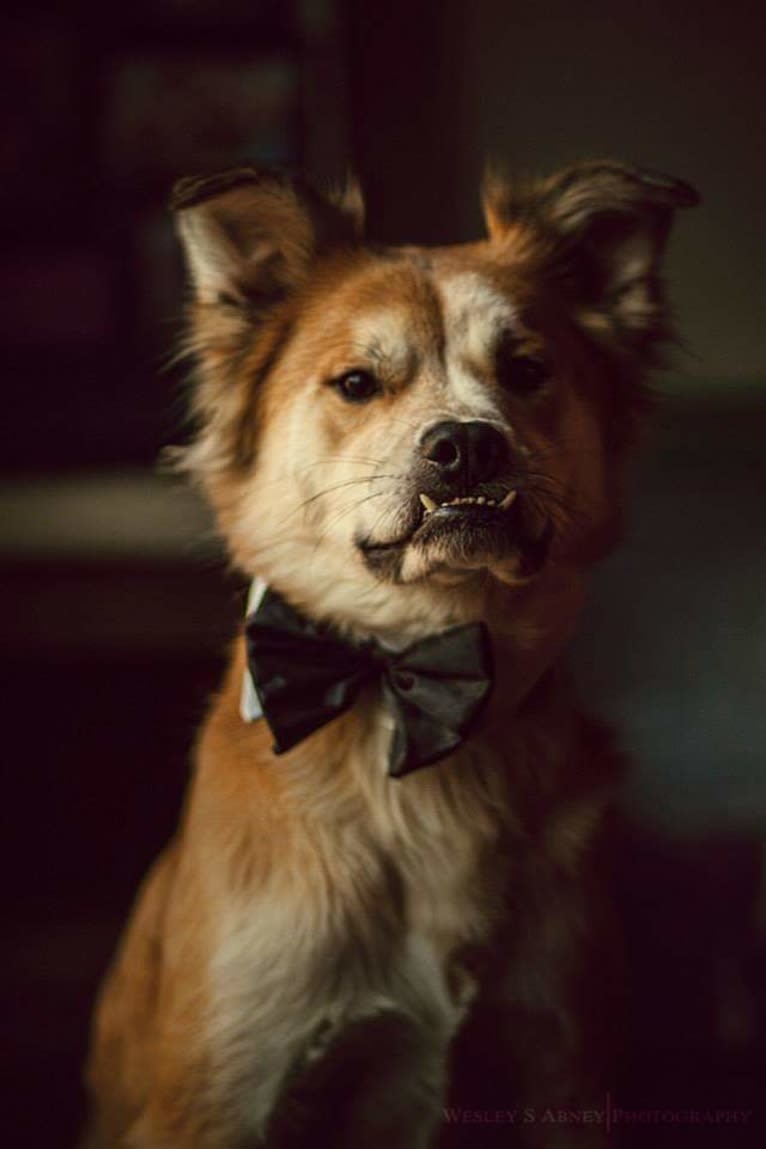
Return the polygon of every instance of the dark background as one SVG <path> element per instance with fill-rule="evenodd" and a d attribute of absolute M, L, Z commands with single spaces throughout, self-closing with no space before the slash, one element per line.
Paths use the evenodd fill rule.
<path fill-rule="evenodd" d="M 663 401 L 634 480 L 634 512 L 627 547 L 601 570 L 574 657 L 587 699 L 620 724 L 637 763 L 623 803 L 626 829 L 612 862 L 628 944 L 631 997 L 618 1105 L 634 1109 L 753 1109 L 744 1128 L 635 1128 L 623 1143 L 641 1145 L 761 1145 L 766 1116 L 763 1092 L 766 895 L 764 882 L 766 581 L 763 507 L 766 355 L 764 325 L 766 163 L 762 56 L 766 33 L 763 4 L 569 2 L 291 0 L 135 0 L 120 6 L 71 3 L 7 13 L 0 47 L 4 93 L 0 106 L 0 363 L 0 599 L 3 797 L 1 842 L 8 1000 L 5 1011 L 3 1145 L 52 1149 L 71 1145 L 81 1116 L 80 1071 L 92 998 L 137 884 L 176 820 L 193 733 L 217 680 L 242 602 L 242 587 L 226 570 L 210 522 L 192 494 L 155 470 L 160 447 L 184 438 L 182 380 L 170 361 L 183 298 L 180 261 L 165 208 L 168 187 L 179 175 L 245 158 L 304 166 L 322 181 L 356 170 L 367 191 L 371 235 L 382 240 L 436 242 L 470 238 L 480 228 L 476 188 L 485 157 L 500 156 L 516 172 L 545 172 L 579 157 L 607 155 L 666 169 L 698 185 L 705 206 L 681 220 L 668 265 L 685 345 L 660 385 Z"/>

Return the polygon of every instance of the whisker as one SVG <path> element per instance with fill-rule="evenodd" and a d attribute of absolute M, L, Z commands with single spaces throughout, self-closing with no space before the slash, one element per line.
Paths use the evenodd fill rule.
<path fill-rule="evenodd" d="M 321 544 L 325 541 L 329 530 L 349 514 L 366 503 L 376 498 L 382 497 L 388 492 L 380 491 L 368 495 L 360 499 L 354 501 L 341 509 L 341 511 L 326 522 L 315 543 L 312 549 L 312 559 Z"/>
<path fill-rule="evenodd" d="M 397 479 L 399 476 L 392 474 L 379 474 L 381 475 L 363 476 L 340 481 L 324 489 L 305 500 L 296 507 L 294 513 L 304 509 L 309 505 L 321 498 L 341 489 L 358 484 L 387 479 Z"/>
<path fill-rule="evenodd" d="M 531 487 L 526 493 L 535 510 L 540 514 L 550 517 L 557 526 L 587 526 L 588 522 L 587 517 L 584 513 L 589 508 L 577 507 L 559 493 L 548 491 L 542 492 Z"/>
<path fill-rule="evenodd" d="M 369 466 L 384 466 L 383 461 L 378 459 L 350 456 L 328 456 L 323 459 L 317 460 L 298 468 L 294 471 L 265 482 L 261 479 L 260 488 L 272 487 L 283 484 L 290 484 L 294 483 L 296 476 L 305 474 L 309 471 L 318 467 L 345 463 Z M 368 476 L 359 476 L 360 481 L 365 481 Z"/>
<path fill-rule="evenodd" d="M 346 506 L 328 520 L 325 525 L 325 530 L 330 527 L 335 525 L 339 522 L 354 510 L 373 499 L 382 497 L 388 492 L 380 491 L 368 495 Z"/>
<path fill-rule="evenodd" d="M 327 456 L 297 469 L 296 473 L 301 473 L 319 466 L 326 465 L 333 463 L 355 463 L 367 465 L 384 466 L 384 461 L 379 459 L 362 456 L 353 456 L 339 455 L 337 456 Z"/>
<path fill-rule="evenodd" d="M 387 512 L 387 511 L 383 509 L 373 522 L 370 528 L 369 532 L 370 536 L 374 536 L 376 530 L 381 521 L 383 520 Z"/>

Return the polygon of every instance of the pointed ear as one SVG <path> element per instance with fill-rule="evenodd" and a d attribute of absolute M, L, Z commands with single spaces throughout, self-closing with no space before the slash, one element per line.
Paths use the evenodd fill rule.
<path fill-rule="evenodd" d="M 175 186 L 171 201 L 196 297 L 199 303 L 243 308 L 252 316 L 284 296 L 304 279 L 314 259 L 334 245 L 355 243 L 360 234 L 363 220 L 363 206 L 360 189 L 350 182 L 340 194 L 324 197 L 303 181 L 282 172 L 249 168 L 234 169 L 210 177 L 184 179 Z"/>
<path fill-rule="evenodd" d="M 661 264 L 675 209 L 697 205 L 699 194 L 687 183 L 671 177 L 610 162 L 592 162 L 571 167 L 542 182 L 517 189 L 492 172 L 485 180 L 483 202 L 490 238 L 502 242 L 512 233 L 534 229 L 545 243 L 549 257 L 567 290 L 575 295 L 581 320 L 596 333 L 615 337 L 628 351 L 650 354 L 653 347 L 670 335 L 670 324 L 662 289 Z"/>
<path fill-rule="evenodd" d="M 249 466 L 254 456 L 253 391 L 280 346 L 287 323 L 279 318 L 277 306 L 311 274 L 313 263 L 332 248 L 357 244 L 363 216 L 361 193 L 353 183 L 336 195 L 322 196 L 305 182 L 281 172 L 248 168 L 227 171 L 211 177 L 186 179 L 175 186 L 171 202 L 186 258 L 195 298 L 179 357 L 193 357 L 196 367 L 192 403 L 198 431 L 190 446 L 174 454 L 175 466 L 201 478 L 211 493 L 218 477 Z M 241 352 L 253 342 L 248 372 L 240 372 Z"/>

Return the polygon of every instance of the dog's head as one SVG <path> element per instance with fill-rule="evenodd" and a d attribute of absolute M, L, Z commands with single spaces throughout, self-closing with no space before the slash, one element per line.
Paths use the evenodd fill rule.
<path fill-rule="evenodd" d="M 659 267 L 675 208 L 695 203 L 695 193 L 684 183 L 610 163 L 591 163 L 521 189 L 491 177 L 483 190 L 488 240 L 446 248 L 379 248 L 362 240 L 362 200 L 355 188 L 331 199 L 284 175 L 247 169 L 178 185 L 174 203 L 195 293 L 188 344 L 198 361 L 196 400 L 199 432 L 185 459 L 209 492 L 236 562 L 248 573 L 259 573 L 304 609 L 339 621 L 407 627 L 422 611 L 443 623 L 461 617 L 461 603 L 476 602 L 476 588 L 498 580 L 510 587 L 530 582 L 546 567 L 584 565 L 608 550 L 619 520 L 619 466 L 645 400 L 642 377 L 670 332 Z"/>

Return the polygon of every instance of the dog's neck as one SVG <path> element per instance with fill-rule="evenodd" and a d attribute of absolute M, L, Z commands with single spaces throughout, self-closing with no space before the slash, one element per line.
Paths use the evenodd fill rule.
<path fill-rule="evenodd" d="M 511 586 L 486 578 L 452 593 L 452 607 L 425 613 L 421 621 L 416 618 L 407 627 L 387 626 L 377 619 L 370 625 L 358 617 L 317 617 L 301 603 L 296 605 L 316 621 L 331 621 L 340 632 L 357 641 L 372 638 L 392 651 L 401 650 L 416 638 L 460 622 L 483 621 L 491 635 L 497 677 L 495 695 L 506 708 L 514 708 L 523 701 L 543 675 L 555 662 L 575 631 L 585 598 L 585 573 L 578 568 L 552 567 L 532 582 L 521 586 Z M 241 705 L 242 716 L 252 720 L 260 714 L 257 699 L 246 674 Z M 254 578 L 248 599 L 247 614 L 255 610 L 268 586 L 264 579 Z M 279 585 L 272 588 L 290 598 L 290 589 Z M 441 585 L 434 592 L 446 598 L 450 589 Z"/>

